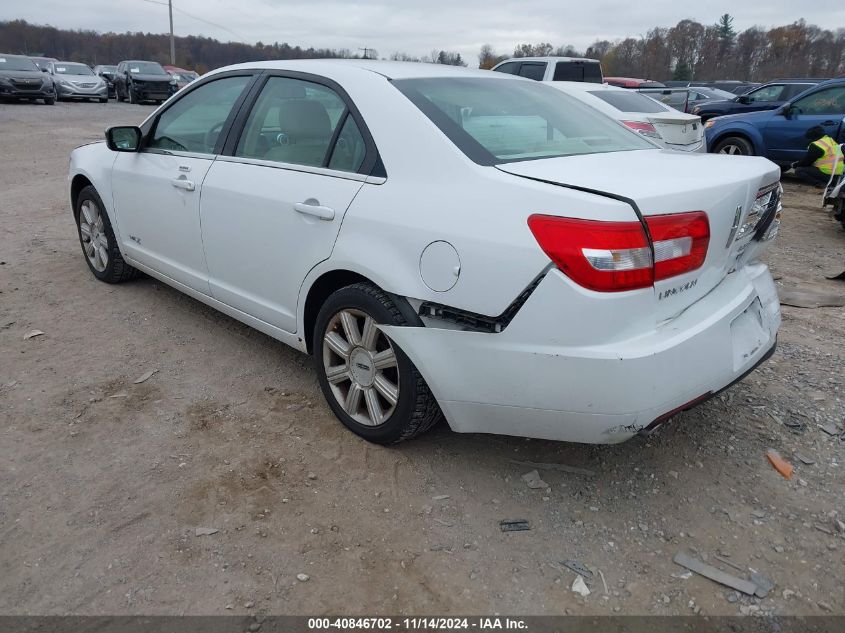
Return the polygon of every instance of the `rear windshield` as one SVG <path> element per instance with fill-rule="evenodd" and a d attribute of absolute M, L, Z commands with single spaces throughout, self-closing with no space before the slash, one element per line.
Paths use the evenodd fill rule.
<path fill-rule="evenodd" d="M 11 71 L 38 71 L 39 69 L 33 61 L 25 57 L 20 57 L 4 56 L 0 53 L 0 70 Z"/>
<path fill-rule="evenodd" d="M 622 112 L 631 113 L 659 113 L 667 111 L 667 108 L 656 102 L 652 99 L 636 92 L 621 91 L 613 90 L 595 90 L 588 93 L 607 103 Z"/>
<path fill-rule="evenodd" d="M 554 88 L 538 83 L 498 78 L 427 78 L 396 80 L 392 83 L 421 110 L 452 142 L 472 160 L 483 165 L 574 155 L 649 149 L 656 147 L 597 111 Z"/>
<path fill-rule="evenodd" d="M 57 74 L 80 75 L 92 75 L 93 73 L 91 69 L 87 65 L 76 63 L 71 63 L 57 62 L 54 66 L 55 71 Z"/>
<path fill-rule="evenodd" d="M 599 63 L 584 62 L 576 61 L 578 62 L 557 62 L 555 68 L 553 77 L 553 81 L 570 81 L 594 83 L 602 84 L 603 82 L 601 67 Z"/>
<path fill-rule="evenodd" d="M 148 62 L 141 61 L 137 62 L 127 62 L 127 68 L 131 74 L 162 75 L 167 75 L 167 73 L 160 64 L 153 62 Z"/>

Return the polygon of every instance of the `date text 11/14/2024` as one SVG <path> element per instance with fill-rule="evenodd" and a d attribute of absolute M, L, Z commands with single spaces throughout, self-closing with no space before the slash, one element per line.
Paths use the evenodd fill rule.
<path fill-rule="evenodd" d="M 527 630 L 527 625 L 524 620 L 517 618 L 495 617 L 476 617 L 472 618 L 454 617 L 409 617 L 402 618 L 380 617 L 356 617 L 334 618 L 327 617 L 323 618 L 308 618 L 308 629 L 313 631 L 334 629 L 345 630 L 389 631 L 480 630 Z"/>

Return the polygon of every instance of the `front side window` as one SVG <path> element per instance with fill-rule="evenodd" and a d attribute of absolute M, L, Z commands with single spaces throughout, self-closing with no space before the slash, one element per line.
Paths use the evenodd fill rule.
<path fill-rule="evenodd" d="M 782 97 L 782 100 L 787 100 L 799 95 L 803 92 L 815 86 L 815 84 L 789 84 L 785 92 Z"/>
<path fill-rule="evenodd" d="M 818 91 L 800 99 L 792 105 L 798 109 L 798 114 L 815 115 L 841 115 L 845 114 L 845 86 L 837 86 Z"/>
<path fill-rule="evenodd" d="M 251 78 L 250 76 L 240 76 L 219 79 L 200 86 L 179 99 L 161 114 L 147 147 L 174 151 L 183 151 L 213 155 L 218 138 L 238 99 Z"/>
<path fill-rule="evenodd" d="M 263 89 L 251 111 L 235 152 L 235 156 L 315 167 L 325 167 L 331 158 L 330 151 L 335 129 L 346 120 L 354 124 L 348 116 L 345 102 L 331 89 L 318 83 L 282 77 L 270 77 Z M 354 142 L 352 128 L 347 131 L 348 147 L 351 151 Z"/>
<path fill-rule="evenodd" d="M 392 84 L 408 98 L 463 152 L 472 160 L 484 166 L 516 161 L 585 154 L 651 149 L 655 146 L 592 108 L 554 88 L 541 83 L 521 82 L 503 78 L 440 78 L 394 80 Z"/>
<path fill-rule="evenodd" d="M 508 62 L 498 66 L 494 69 L 496 72 L 500 72 L 508 74 L 515 74 L 518 69 L 519 63 L 515 62 Z"/>
<path fill-rule="evenodd" d="M 768 86 L 751 92 L 746 95 L 754 102 L 758 102 L 777 101 L 781 99 L 781 96 L 784 91 L 785 86 L 781 84 Z"/>

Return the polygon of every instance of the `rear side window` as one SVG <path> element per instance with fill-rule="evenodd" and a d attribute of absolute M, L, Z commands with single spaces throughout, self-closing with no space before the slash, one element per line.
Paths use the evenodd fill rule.
<path fill-rule="evenodd" d="M 665 112 L 669 109 L 650 98 L 636 92 L 632 92 L 612 90 L 597 90 L 587 93 L 598 98 L 620 111 L 628 113 L 658 113 Z"/>
<path fill-rule="evenodd" d="M 213 154 L 219 135 L 244 89 L 252 76 L 240 76 L 219 79 L 200 86 L 179 99 L 170 107 L 162 113 L 157 122 L 148 147 L 173 151 L 183 151 L 205 154 Z"/>
<path fill-rule="evenodd" d="M 787 100 L 798 95 L 808 89 L 814 86 L 816 84 L 789 84 L 787 88 L 782 97 L 782 100 Z"/>
<path fill-rule="evenodd" d="M 510 74 L 514 74 L 517 72 L 519 64 L 516 62 L 508 62 L 501 65 L 494 69 L 496 72 L 500 72 Z"/>
<path fill-rule="evenodd" d="M 335 168 L 353 171 L 359 167 L 361 161 L 356 161 L 360 132 L 347 114 L 345 103 L 332 89 L 317 83 L 282 77 L 271 77 L 262 90 L 249 116 L 235 153 L 236 156 L 316 167 L 326 166 L 330 158 L 329 152 L 336 127 L 344 125 L 343 147 L 336 158 Z"/>
<path fill-rule="evenodd" d="M 517 161 L 574 155 L 646 149 L 656 149 L 654 145 L 587 105 L 550 86 L 532 82 L 516 82 L 501 78 L 457 78 L 396 79 L 391 83 L 408 98 L 466 155 L 478 164 L 491 165 Z"/>
<path fill-rule="evenodd" d="M 538 81 L 542 81 L 545 74 L 547 63 L 522 63 L 518 73 L 520 76 Z"/>
<path fill-rule="evenodd" d="M 581 62 L 557 62 L 554 71 L 553 81 L 570 81 L 594 83 L 602 83 L 602 75 L 599 63 Z"/>

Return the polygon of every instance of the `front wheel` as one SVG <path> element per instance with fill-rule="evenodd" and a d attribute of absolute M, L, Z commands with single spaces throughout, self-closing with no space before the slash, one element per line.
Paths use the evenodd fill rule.
<path fill-rule="evenodd" d="M 46 97 L 48 98 L 44 98 L 44 104 L 47 105 L 55 105 L 56 100 L 55 97 Z"/>
<path fill-rule="evenodd" d="M 754 149 L 750 142 L 741 137 L 729 137 L 720 141 L 715 147 L 713 151 L 715 153 L 731 155 L 740 155 L 751 156 L 755 155 Z"/>
<path fill-rule="evenodd" d="M 137 104 L 138 102 L 137 96 L 132 86 L 131 85 L 127 87 L 128 100 L 130 104 Z"/>
<path fill-rule="evenodd" d="M 87 186 L 80 192 L 75 204 L 75 215 L 80 242 L 87 264 L 96 278 L 107 283 L 116 283 L 137 277 L 139 271 L 126 263 L 123 259 L 103 203 L 93 186 Z"/>
<path fill-rule="evenodd" d="M 381 444 L 391 444 L 415 437 L 435 425 L 441 417 L 439 408 L 424 379 L 408 357 L 375 324 L 405 326 L 415 317 L 412 311 L 404 314 L 386 293 L 368 283 L 358 283 L 341 289 L 332 294 L 321 308 L 316 320 L 312 349 L 321 388 L 332 410 L 345 426 L 366 440 Z"/>

